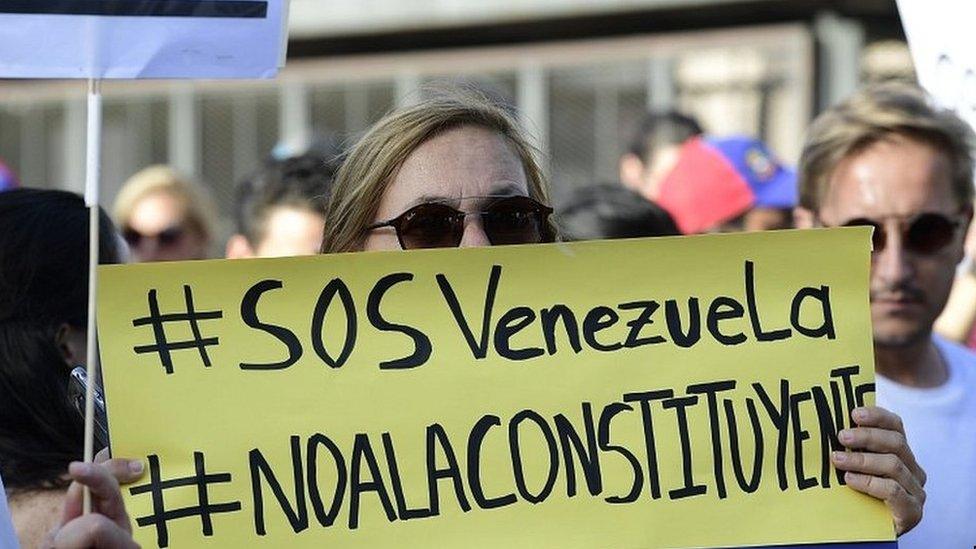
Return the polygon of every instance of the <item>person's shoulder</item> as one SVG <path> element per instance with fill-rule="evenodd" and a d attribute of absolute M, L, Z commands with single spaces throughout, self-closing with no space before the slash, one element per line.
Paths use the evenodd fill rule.
<path fill-rule="evenodd" d="M 976 353 L 961 344 L 948 340 L 937 335 L 933 335 L 933 340 L 954 373 L 961 375 L 969 384 L 976 384 Z"/>
<path fill-rule="evenodd" d="M 937 334 L 933 334 L 932 338 L 938 349 L 944 354 L 949 355 L 954 358 L 976 362 L 976 352 L 959 343 L 947 339 Z"/>

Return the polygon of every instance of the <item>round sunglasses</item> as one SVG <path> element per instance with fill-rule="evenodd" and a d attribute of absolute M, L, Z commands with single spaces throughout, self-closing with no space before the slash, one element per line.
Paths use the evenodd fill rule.
<path fill-rule="evenodd" d="M 179 226 L 171 226 L 154 235 L 149 235 L 141 233 L 130 227 L 125 227 L 122 231 L 123 238 L 131 248 L 138 248 L 145 242 L 151 240 L 155 240 L 160 248 L 167 248 L 175 245 L 181 240 L 184 235 L 184 229 Z"/>
<path fill-rule="evenodd" d="M 384 227 L 394 227 L 401 249 L 413 249 L 458 247 L 463 239 L 465 218 L 469 215 L 479 215 L 485 234 L 492 245 L 532 244 L 554 241 L 554 235 L 549 224 L 549 216 L 553 213 L 553 209 L 525 196 L 508 196 L 491 201 L 479 212 L 463 212 L 443 202 L 428 202 L 412 207 L 395 218 L 367 226 L 367 232 Z"/>
<path fill-rule="evenodd" d="M 921 255 L 932 255 L 942 250 L 953 241 L 957 229 L 962 225 L 962 221 L 939 213 L 922 213 L 903 220 L 899 220 L 899 227 L 902 245 L 905 250 Z M 876 253 L 884 250 L 889 240 L 888 230 L 883 222 L 867 218 L 855 218 L 843 224 L 843 226 L 868 226 L 874 229 L 872 237 L 873 248 Z"/>

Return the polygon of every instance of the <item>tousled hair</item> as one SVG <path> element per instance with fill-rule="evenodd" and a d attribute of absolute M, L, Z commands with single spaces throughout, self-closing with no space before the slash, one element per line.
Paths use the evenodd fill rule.
<path fill-rule="evenodd" d="M 254 247 L 265 238 L 268 217 L 275 208 L 287 207 L 305 210 L 324 216 L 336 168 L 330 159 L 316 154 L 305 154 L 284 159 L 274 159 L 269 161 L 257 171 L 241 182 L 236 189 L 235 212 L 237 233 L 243 235 Z"/>
<path fill-rule="evenodd" d="M 829 183 L 838 164 L 846 158 L 875 143 L 899 134 L 928 144 L 943 152 L 950 162 L 953 192 L 961 206 L 968 206 L 973 201 L 973 148 L 976 137 L 969 125 L 951 111 L 938 106 L 917 86 L 901 83 L 889 82 L 866 87 L 848 99 L 824 112 L 816 119 L 808 130 L 799 165 L 800 206 L 814 212 L 818 211 L 829 187 Z"/>
<path fill-rule="evenodd" d="M 639 194 L 618 184 L 597 184 L 578 188 L 573 191 L 558 210 L 561 227 L 565 237 L 571 240 L 581 240 L 673 236 L 681 234 L 670 214 L 658 205 Z"/>
<path fill-rule="evenodd" d="M 668 146 L 679 145 L 693 137 L 703 134 L 703 130 L 698 120 L 691 116 L 672 110 L 665 111 L 653 111 L 644 115 L 628 145 L 627 152 L 636 156 L 643 162 L 649 162 L 657 149 Z"/>

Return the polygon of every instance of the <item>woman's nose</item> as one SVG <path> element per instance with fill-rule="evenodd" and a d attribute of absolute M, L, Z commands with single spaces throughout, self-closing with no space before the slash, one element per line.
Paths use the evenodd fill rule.
<path fill-rule="evenodd" d="M 483 226 L 477 216 L 468 216 L 465 223 L 464 232 L 459 247 L 480 247 L 489 246 L 492 244 L 484 231 Z"/>

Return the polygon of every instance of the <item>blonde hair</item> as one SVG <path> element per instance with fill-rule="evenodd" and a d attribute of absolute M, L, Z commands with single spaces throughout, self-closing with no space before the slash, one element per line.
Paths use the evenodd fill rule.
<path fill-rule="evenodd" d="M 548 184 L 533 154 L 534 150 L 511 115 L 503 108 L 477 92 L 466 90 L 445 90 L 413 106 L 395 110 L 379 121 L 352 147 L 337 173 L 326 217 L 327 222 L 323 237 L 322 253 L 348 252 L 361 250 L 367 235 L 367 227 L 373 222 L 384 192 L 407 157 L 424 142 L 445 131 L 467 125 L 483 127 L 503 135 L 518 154 L 527 179 L 529 196 L 540 202 L 549 203 Z"/>
<path fill-rule="evenodd" d="M 812 211 L 818 211 L 836 167 L 844 159 L 877 142 L 895 135 L 903 135 L 929 144 L 945 154 L 950 161 L 953 190 L 961 206 L 969 205 L 973 199 L 973 148 L 976 136 L 966 122 L 949 110 L 936 106 L 923 90 L 914 85 L 890 82 L 866 87 L 855 95 L 821 114 L 813 123 L 808 131 L 799 166 L 800 205 Z"/>
<path fill-rule="evenodd" d="M 176 200 L 182 207 L 185 215 L 185 222 L 194 230 L 208 240 L 213 236 L 212 216 L 215 210 L 208 194 L 201 188 L 169 166 L 155 165 L 140 170 L 126 181 L 116 198 L 113 209 L 113 214 L 118 227 L 125 227 L 138 203 L 148 196 L 159 193 L 167 194 Z"/>

